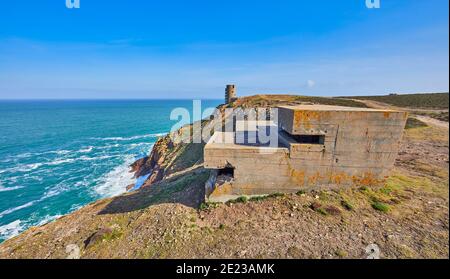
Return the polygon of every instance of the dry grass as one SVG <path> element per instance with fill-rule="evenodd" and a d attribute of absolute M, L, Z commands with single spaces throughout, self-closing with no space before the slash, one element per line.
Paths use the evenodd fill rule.
<path fill-rule="evenodd" d="M 350 97 L 353 99 L 371 100 L 388 104 L 400 107 L 426 108 L 449 109 L 449 93 L 430 93 L 428 94 L 407 94 L 397 95 L 375 96 L 364 96 Z"/>

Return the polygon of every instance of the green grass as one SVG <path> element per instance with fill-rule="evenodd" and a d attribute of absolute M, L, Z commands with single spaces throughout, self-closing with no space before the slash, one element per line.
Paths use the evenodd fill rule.
<path fill-rule="evenodd" d="M 285 195 L 284 193 L 274 193 L 267 196 L 269 198 L 274 198 L 286 196 Z"/>
<path fill-rule="evenodd" d="M 251 202 L 254 202 L 263 201 L 269 198 L 266 196 L 254 196 L 256 197 L 252 197 L 248 200 Z"/>
<path fill-rule="evenodd" d="M 249 201 L 248 197 L 244 196 L 240 196 L 242 197 L 239 197 L 233 200 L 230 200 L 226 203 L 228 204 L 241 203 L 245 203 Z"/>
<path fill-rule="evenodd" d="M 200 204 L 199 209 L 201 211 L 205 211 L 209 209 L 216 208 L 220 205 L 220 203 L 206 202 Z"/>
<path fill-rule="evenodd" d="M 335 252 L 335 255 L 341 258 L 344 258 L 348 256 L 347 252 L 346 252 L 343 250 L 339 250 Z"/>
<path fill-rule="evenodd" d="M 446 122 L 449 122 L 449 112 L 447 111 L 448 112 L 433 113 L 429 114 L 429 116 L 435 119 Z"/>
<path fill-rule="evenodd" d="M 346 98 L 356 99 L 369 100 L 376 101 L 389 104 L 396 106 L 403 107 L 428 108 L 432 108 L 449 109 L 449 93 L 430 93 L 428 94 L 407 94 L 397 95 L 375 96 L 364 96 L 348 97 Z"/>
<path fill-rule="evenodd" d="M 299 196 L 306 194 L 306 191 L 302 190 L 299 191 L 295 194 Z"/>
<path fill-rule="evenodd" d="M 382 212 L 386 213 L 390 211 L 390 206 L 386 204 L 381 202 L 376 201 L 372 203 L 372 207 L 377 210 Z"/>
<path fill-rule="evenodd" d="M 283 193 L 273 193 L 273 194 L 258 196 L 254 196 L 248 199 L 249 202 L 256 202 L 263 201 L 268 199 L 282 197 L 286 195 Z"/>
<path fill-rule="evenodd" d="M 107 241 L 110 241 L 122 237 L 123 233 L 122 232 L 117 230 L 112 230 L 114 231 L 110 234 L 108 234 L 103 238 Z"/>
<path fill-rule="evenodd" d="M 328 213 L 324 208 L 320 207 L 321 208 L 316 209 L 316 213 L 317 212 L 325 216 L 329 215 L 328 214 Z"/>
<path fill-rule="evenodd" d="M 423 127 L 427 127 L 429 126 L 425 123 L 415 118 L 408 118 L 405 128 L 406 129 L 418 128 Z"/>
<path fill-rule="evenodd" d="M 341 204 L 345 209 L 350 211 L 354 210 L 354 205 L 345 199 L 344 198 L 341 202 Z"/>

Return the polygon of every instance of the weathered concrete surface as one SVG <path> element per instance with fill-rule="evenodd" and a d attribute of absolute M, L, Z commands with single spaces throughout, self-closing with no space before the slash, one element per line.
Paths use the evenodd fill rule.
<path fill-rule="evenodd" d="M 236 86 L 234 85 L 227 85 L 225 91 L 225 103 L 227 104 L 231 103 L 237 99 L 236 94 Z"/>
<path fill-rule="evenodd" d="M 216 201 L 243 195 L 260 195 L 278 192 L 296 192 L 302 189 L 321 187 L 329 188 L 356 185 L 379 184 L 386 179 L 395 161 L 404 127 L 407 119 L 407 113 L 387 110 L 366 109 L 315 105 L 304 105 L 289 107 L 280 107 L 278 127 L 284 130 L 279 133 L 279 147 L 267 147 L 256 144 L 236 144 L 236 134 L 242 132 L 244 126 L 240 122 L 236 133 L 216 132 L 205 148 L 204 156 L 205 168 L 217 169 L 234 168 L 234 180 L 222 186 L 216 184 L 210 192 L 209 200 Z M 305 144 L 299 136 L 320 136 L 323 141 Z"/>

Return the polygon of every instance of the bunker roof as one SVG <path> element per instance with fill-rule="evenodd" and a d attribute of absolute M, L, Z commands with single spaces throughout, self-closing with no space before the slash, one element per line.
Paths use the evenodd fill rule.
<path fill-rule="evenodd" d="M 287 109 L 297 111 L 345 111 L 366 112 L 398 112 L 394 110 L 382 109 L 367 108 L 351 107 L 340 106 L 324 105 L 290 105 L 288 106 L 279 106 L 279 108 Z"/>

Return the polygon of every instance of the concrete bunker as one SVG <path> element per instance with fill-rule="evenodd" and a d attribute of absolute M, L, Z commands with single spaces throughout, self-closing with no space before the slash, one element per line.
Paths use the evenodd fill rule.
<path fill-rule="evenodd" d="M 242 121 L 234 123 L 234 131 L 228 132 L 216 131 L 206 145 L 204 151 L 204 166 L 214 171 L 207 183 L 206 200 L 214 202 L 222 202 L 242 196 L 253 196 L 266 195 L 278 192 L 293 193 L 306 189 L 347 187 L 353 185 L 382 183 L 387 177 L 395 161 L 404 127 L 407 119 L 407 113 L 396 111 L 319 105 L 299 105 L 277 107 L 278 117 L 276 123 L 269 121 Z M 278 140 L 276 146 L 261 140 L 268 132 L 275 133 Z"/>

